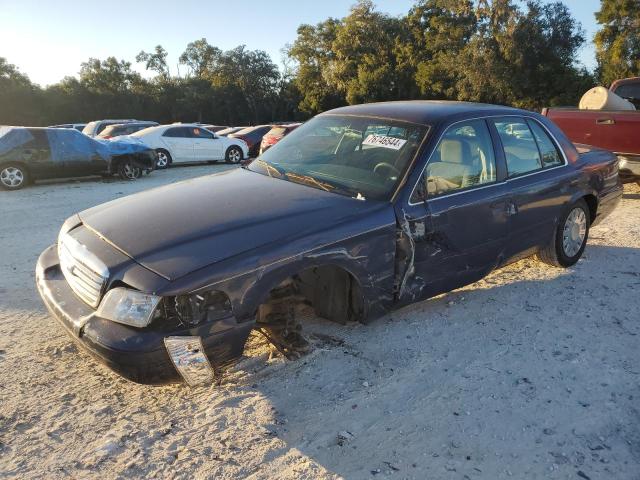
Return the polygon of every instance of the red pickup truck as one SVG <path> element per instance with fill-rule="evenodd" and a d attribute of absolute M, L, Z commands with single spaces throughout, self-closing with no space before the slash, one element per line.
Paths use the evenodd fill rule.
<path fill-rule="evenodd" d="M 576 108 L 544 108 L 541 113 L 556 123 L 570 139 L 574 143 L 591 145 L 615 152 L 619 159 L 620 176 L 624 182 L 640 182 L 640 111 L 581 110 Z M 640 76 L 616 81 L 611 85 L 610 90 L 619 96 L 628 100 L 640 109 Z"/>

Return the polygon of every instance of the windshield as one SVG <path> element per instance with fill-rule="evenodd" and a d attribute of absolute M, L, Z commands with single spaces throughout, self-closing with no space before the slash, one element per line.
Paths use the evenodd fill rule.
<path fill-rule="evenodd" d="M 361 199 L 389 200 L 395 190 L 430 127 L 409 123 L 365 117 L 323 115 L 315 118 L 294 130 L 247 167 L 258 173 Z"/>

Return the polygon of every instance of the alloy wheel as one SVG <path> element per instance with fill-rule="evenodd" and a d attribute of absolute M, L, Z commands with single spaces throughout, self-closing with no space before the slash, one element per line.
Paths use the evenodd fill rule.
<path fill-rule="evenodd" d="M 165 168 L 168 164 L 168 159 L 167 155 L 163 152 L 158 152 L 158 156 L 156 164 L 158 168 Z"/>
<path fill-rule="evenodd" d="M 24 181 L 24 176 L 23 172 L 19 169 L 15 167 L 7 167 L 0 172 L 0 180 L 2 184 L 9 188 L 15 188 L 20 186 Z"/>
<path fill-rule="evenodd" d="M 123 167 L 123 172 L 126 178 L 131 180 L 135 179 L 139 177 L 139 172 L 137 167 L 133 167 L 130 163 L 126 163 Z"/>
<path fill-rule="evenodd" d="M 229 151 L 229 160 L 233 163 L 238 163 L 241 159 L 241 153 L 238 149 L 234 148 Z"/>
<path fill-rule="evenodd" d="M 582 208 L 576 207 L 568 215 L 563 228 L 563 235 L 562 239 L 563 243 L 563 252 L 570 258 L 575 256 L 580 250 L 585 240 L 587 227 L 586 214 Z"/>

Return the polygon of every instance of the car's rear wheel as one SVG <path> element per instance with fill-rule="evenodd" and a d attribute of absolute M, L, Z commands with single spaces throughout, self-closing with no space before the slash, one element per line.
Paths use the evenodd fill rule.
<path fill-rule="evenodd" d="M 548 264 L 559 267 L 569 267 L 575 264 L 582 255 L 587 242 L 590 225 L 590 211 L 585 201 L 581 199 L 570 206 L 560 220 L 556 229 L 553 240 L 549 245 L 541 249 L 537 255 L 540 260 Z"/>
<path fill-rule="evenodd" d="M 157 169 L 164 169 L 168 168 L 172 161 L 171 156 L 167 150 L 161 149 L 156 150 L 157 156 L 156 165 Z"/>
<path fill-rule="evenodd" d="M 232 146 L 227 149 L 225 157 L 225 161 L 228 163 L 238 164 L 237 163 L 241 162 L 243 156 L 242 151 L 240 147 L 234 146 Z"/>
<path fill-rule="evenodd" d="M 135 180 L 141 177 L 142 173 L 142 169 L 139 167 L 133 165 L 130 160 L 125 160 L 119 164 L 118 170 L 118 174 L 121 179 L 126 180 Z"/>
<path fill-rule="evenodd" d="M 19 164 L 6 164 L 1 166 L 0 167 L 0 187 L 9 190 L 19 190 L 29 183 L 29 175 L 27 169 L 23 166 Z"/>

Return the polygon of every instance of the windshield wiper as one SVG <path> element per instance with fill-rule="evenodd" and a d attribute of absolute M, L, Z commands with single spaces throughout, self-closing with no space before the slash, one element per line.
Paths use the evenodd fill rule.
<path fill-rule="evenodd" d="M 282 178 L 286 177 L 287 173 L 286 170 L 281 167 L 271 163 L 266 162 L 263 160 L 258 160 L 255 162 L 265 167 L 269 176 L 272 176 L 271 171 L 273 170 Z"/>
<path fill-rule="evenodd" d="M 331 191 L 336 189 L 336 186 L 317 180 L 316 178 L 309 175 L 306 175 L 290 172 L 285 174 L 288 178 L 294 181 L 298 180 L 302 183 L 306 183 L 309 184 L 314 185 L 326 191 Z"/>

